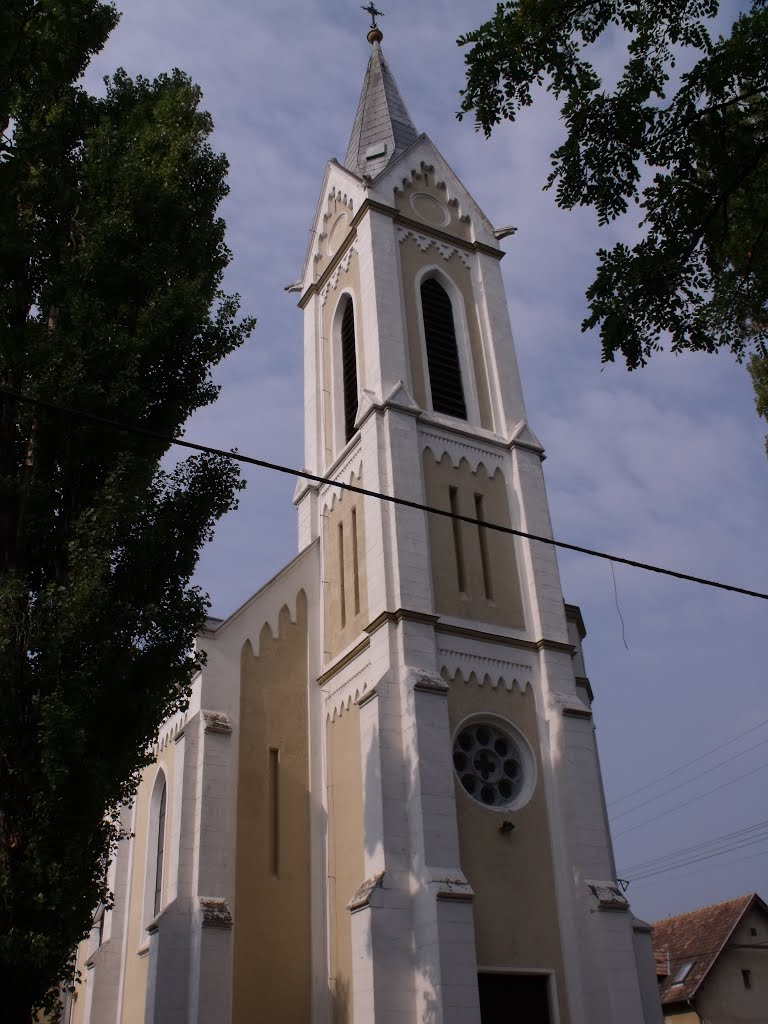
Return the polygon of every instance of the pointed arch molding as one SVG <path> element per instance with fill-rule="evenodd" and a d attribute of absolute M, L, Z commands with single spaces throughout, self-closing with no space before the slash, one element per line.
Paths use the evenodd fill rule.
<path fill-rule="evenodd" d="M 477 472 L 481 462 L 491 476 L 499 469 L 503 469 L 505 461 L 503 454 L 490 447 L 483 446 L 453 436 L 449 438 L 443 435 L 426 429 L 420 431 L 423 451 L 429 450 L 436 462 L 440 462 L 444 455 L 448 455 L 453 465 L 457 467 L 463 459 L 468 463 L 473 473 Z"/>
<path fill-rule="evenodd" d="M 369 690 L 367 678 L 371 669 L 370 661 L 355 669 L 355 665 L 350 666 L 350 673 L 342 672 L 333 679 L 333 688 L 329 688 L 325 693 L 325 710 L 327 718 L 332 721 L 348 710 L 352 704 L 360 700 Z"/>
<path fill-rule="evenodd" d="M 448 261 L 455 255 L 467 269 L 471 269 L 471 256 L 466 250 L 408 228 L 398 225 L 396 229 L 396 234 L 399 244 L 403 243 L 409 239 L 413 240 L 422 253 L 434 248 L 444 261 Z"/>
<path fill-rule="evenodd" d="M 502 686 L 509 692 L 516 688 L 522 693 L 533 684 L 535 673 L 533 666 L 523 663 L 444 648 L 438 648 L 438 656 L 442 677 L 448 680 L 481 686 L 487 685 L 495 689 Z"/>
<path fill-rule="evenodd" d="M 339 260 L 330 276 L 320 291 L 321 305 L 325 305 L 331 292 L 337 290 L 340 280 L 349 270 L 353 256 L 358 252 L 356 244 L 353 241 L 348 247 Z"/>

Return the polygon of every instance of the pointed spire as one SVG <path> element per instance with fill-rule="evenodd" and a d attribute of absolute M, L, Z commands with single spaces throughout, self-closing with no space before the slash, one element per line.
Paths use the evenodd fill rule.
<path fill-rule="evenodd" d="M 368 36 L 372 49 L 344 163 L 346 168 L 361 176 L 368 175 L 375 177 L 388 165 L 390 161 L 401 154 L 417 140 L 418 134 L 402 99 L 393 76 L 380 49 L 382 34 L 378 26 L 373 26 Z"/>

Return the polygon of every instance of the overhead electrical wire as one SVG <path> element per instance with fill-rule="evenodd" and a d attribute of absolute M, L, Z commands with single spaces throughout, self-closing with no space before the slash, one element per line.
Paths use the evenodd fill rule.
<path fill-rule="evenodd" d="M 754 732 L 768 724 L 768 719 L 764 719 L 728 740 L 675 768 L 670 770 L 629 792 L 608 802 L 607 806 L 610 807 L 646 790 L 664 779 L 685 769 L 738 740 Z"/>
<path fill-rule="evenodd" d="M 0 393 L 21 402 L 88 421 L 120 431 L 139 435 L 155 441 L 225 458 L 380 500 L 396 505 L 463 522 L 492 531 L 542 543 L 551 546 L 709 587 L 768 601 L 768 594 L 627 558 L 468 516 L 337 480 L 270 461 L 189 441 L 135 425 L 127 424 L 98 414 L 75 409 L 37 398 L 1 385 Z"/>
<path fill-rule="evenodd" d="M 768 763 L 765 763 L 726 782 L 720 785 L 695 796 L 684 802 L 667 809 L 652 817 L 634 825 L 616 834 L 613 838 L 617 839 L 629 833 L 645 826 L 675 811 L 688 807 L 689 805 L 702 799 L 760 771 L 768 768 Z"/>
<path fill-rule="evenodd" d="M 629 881 L 638 881 L 674 871 L 694 864 L 721 856 L 727 853 L 764 842 L 768 839 L 768 835 L 763 835 L 734 845 L 725 849 L 707 853 L 703 853 L 699 856 L 690 858 L 682 863 L 670 866 L 662 867 L 639 875 Z"/>
<path fill-rule="evenodd" d="M 730 864 L 740 863 L 759 858 L 764 861 L 768 851 L 763 850 L 741 857 L 733 858 L 730 862 Z M 687 876 L 705 873 L 716 865 L 706 865 L 702 868 L 694 869 L 689 871 Z M 631 880 L 632 884 L 637 885 L 644 885 L 653 882 L 653 876 L 649 876 L 638 880 Z M 767 946 L 760 948 L 768 948 Z"/>
<path fill-rule="evenodd" d="M 705 847 L 722 842 L 740 838 L 750 833 L 764 829 L 768 829 L 768 819 L 756 823 L 710 839 L 697 842 L 686 847 L 681 848 L 665 855 L 627 866 L 621 871 L 622 877 L 653 866 L 657 866 L 662 862 L 682 856 L 694 853 Z"/>
<path fill-rule="evenodd" d="M 751 746 L 701 771 L 694 777 L 675 784 L 662 790 L 657 794 L 622 812 L 611 817 L 609 821 L 613 822 L 633 813 L 637 810 L 664 797 L 678 789 L 697 782 L 704 776 L 730 763 L 736 759 L 768 743 L 768 737 Z"/>

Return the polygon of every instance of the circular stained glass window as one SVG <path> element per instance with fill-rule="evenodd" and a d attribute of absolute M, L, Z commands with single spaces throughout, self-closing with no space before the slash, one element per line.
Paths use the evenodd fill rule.
<path fill-rule="evenodd" d="M 456 773 L 464 790 L 475 800 L 487 807 L 502 809 L 514 804 L 528 787 L 527 759 L 520 745 L 503 725 L 484 720 L 472 722 L 461 727 L 455 736 L 453 748 L 453 762 Z"/>

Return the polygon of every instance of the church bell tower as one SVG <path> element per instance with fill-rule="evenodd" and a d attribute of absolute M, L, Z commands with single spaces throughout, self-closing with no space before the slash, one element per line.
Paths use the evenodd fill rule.
<path fill-rule="evenodd" d="M 578 608 L 564 604 L 554 548 L 483 527 L 489 522 L 538 535 L 552 535 L 542 472 L 543 448 L 528 424 L 500 268 L 503 253 L 492 226 L 429 138 L 416 130 L 381 50 L 382 33 L 374 24 L 368 37 L 372 48 L 344 162 L 327 165 L 301 281 L 295 286 L 304 318 L 305 468 L 315 475 L 469 517 L 473 522 L 431 514 L 324 484 L 300 482 L 296 492 L 300 549 L 318 542 L 321 566 L 316 780 L 323 797 L 327 955 L 333 1022 L 484 1024 L 512 1020 L 550 1024 L 633 1024 L 657 1019 L 645 1004 L 636 963 L 640 929 L 617 885 L 592 722 L 591 691 L 580 652 L 584 629 Z"/>

